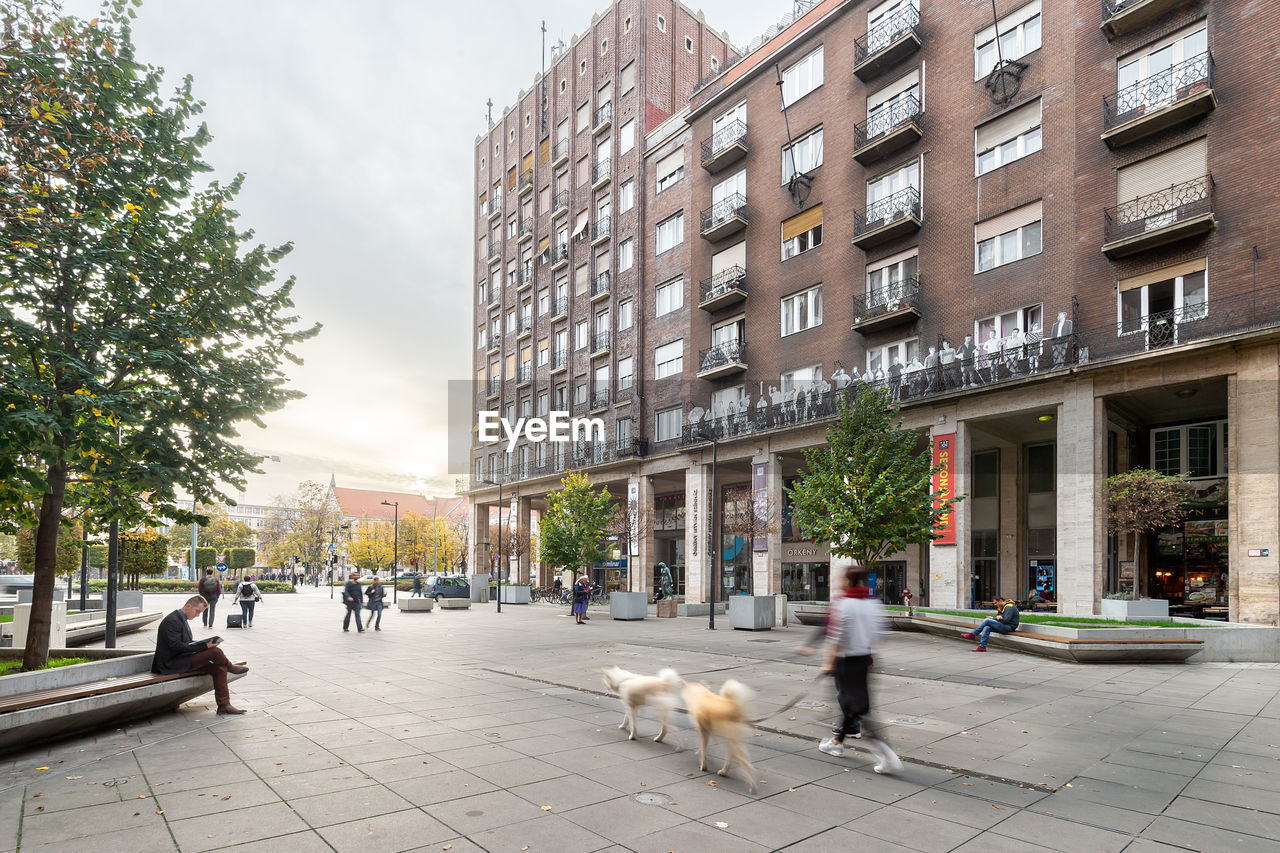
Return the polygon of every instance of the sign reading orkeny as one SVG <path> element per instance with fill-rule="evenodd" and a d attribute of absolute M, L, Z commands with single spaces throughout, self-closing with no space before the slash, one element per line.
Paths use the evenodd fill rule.
<path fill-rule="evenodd" d="M 936 434 L 933 439 L 933 463 L 936 469 L 933 479 L 933 492 L 938 496 L 935 500 L 935 507 L 954 497 L 954 485 L 955 467 L 954 458 L 956 433 Z M 956 537 L 954 513 L 949 509 L 942 517 L 936 531 L 939 536 L 934 540 L 934 544 L 943 545 L 956 545 Z"/>

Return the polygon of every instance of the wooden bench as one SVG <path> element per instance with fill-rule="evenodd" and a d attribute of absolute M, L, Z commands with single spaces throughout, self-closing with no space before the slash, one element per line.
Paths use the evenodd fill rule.
<path fill-rule="evenodd" d="M 0 714 L 45 705 L 82 699 L 196 676 L 202 673 L 184 673 L 163 675 L 147 672 L 110 678 L 78 685 L 28 692 L 0 698 Z M 229 679 L 235 677 L 229 674 Z"/>

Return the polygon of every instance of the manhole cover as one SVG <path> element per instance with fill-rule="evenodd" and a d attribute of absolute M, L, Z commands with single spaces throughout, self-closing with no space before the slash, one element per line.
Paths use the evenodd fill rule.
<path fill-rule="evenodd" d="M 490 738 L 498 738 L 502 737 L 500 733 L 484 733 L 484 736 Z"/>
<path fill-rule="evenodd" d="M 889 719 L 891 723 L 903 725 L 922 725 L 924 721 L 918 718 L 907 716 L 901 716 Z"/>
<path fill-rule="evenodd" d="M 477 817 L 482 816 L 485 812 L 478 810 L 472 810 L 465 812 L 466 816 L 473 817 Z"/>
<path fill-rule="evenodd" d="M 780 640 L 774 639 L 761 638 L 759 639 L 751 639 L 747 642 L 760 643 L 775 643 L 780 642 Z"/>
<path fill-rule="evenodd" d="M 813 700 L 805 700 L 797 703 L 796 707 L 808 709 L 813 709 L 825 707 L 825 703 Z"/>
<path fill-rule="evenodd" d="M 638 803 L 645 805 L 668 805 L 672 802 L 666 795 L 654 792 L 643 792 L 635 795 L 634 798 Z"/>

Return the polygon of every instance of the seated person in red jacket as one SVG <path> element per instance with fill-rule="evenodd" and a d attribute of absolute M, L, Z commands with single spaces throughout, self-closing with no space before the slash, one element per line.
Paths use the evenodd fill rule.
<path fill-rule="evenodd" d="M 156 651 L 153 658 L 152 672 L 158 674 L 198 673 L 212 675 L 218 714 L 242 714 L 246 712 L 231 705 L 227 677 L 228 672 L 239 674 L 248 671 L 248 667 L 233 664 L 219 647 L 222 641 L 219 636 L 199 641 L 193 640 L 189 622 L 204 611 L 207 602 L 201 595 L 192 597 L 179 609 L 168 614 L 159 625 Z"/>

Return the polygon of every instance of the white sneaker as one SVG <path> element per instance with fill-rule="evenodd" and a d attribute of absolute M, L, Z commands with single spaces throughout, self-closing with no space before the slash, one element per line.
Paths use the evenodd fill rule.
<path fill-rule="evenodd" d="M 845 755 L 845 749 L 843 744 L 836 742 L 833 738 L 829 737 L 822 740 L 819 745 L 820 752 L 839 757 Z"/>
<path fill-rule="evenodd" d="M 871 745 L 880 758 L 879 762 L 873 767 L 873 771 L 878 774 L 890 774 L 899 772 L 904 768 L 900 759 L 892 749 L 884 741 L 872 740 Z"/>

